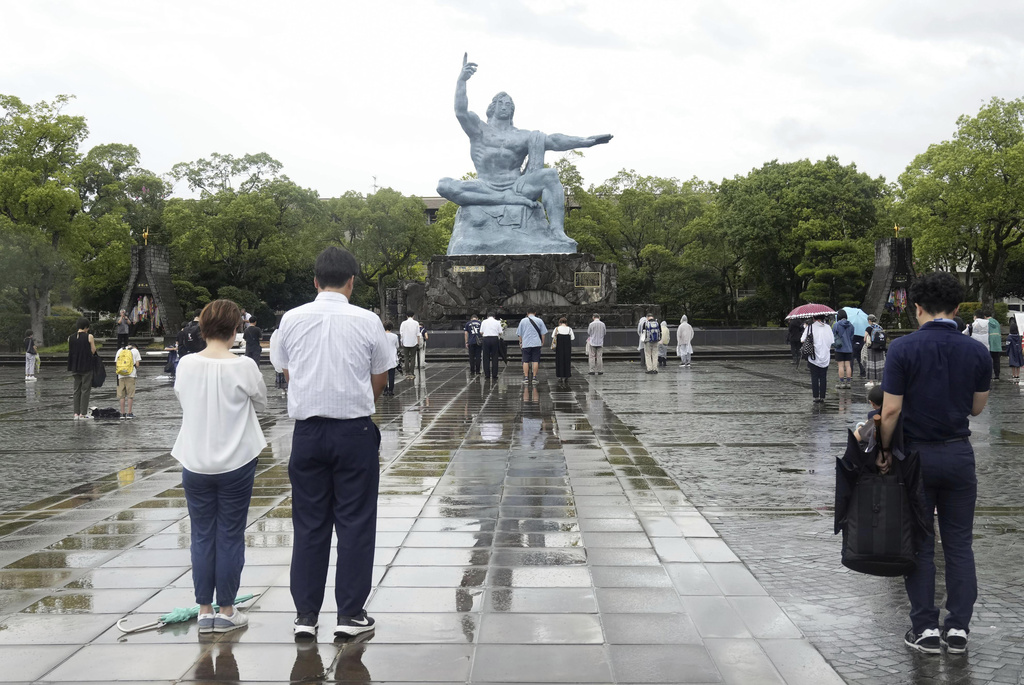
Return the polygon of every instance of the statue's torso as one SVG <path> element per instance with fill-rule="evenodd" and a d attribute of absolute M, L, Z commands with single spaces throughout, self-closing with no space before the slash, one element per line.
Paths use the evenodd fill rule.
<path fill-rule="evenodd" d="M 484 123 L 480 135 L 471 138 L 471 157 L 480 179 L 504 184 L 520 177 L 520 170 L 528 152 L 529 132 L 513 128 L 501 130 Z"/>

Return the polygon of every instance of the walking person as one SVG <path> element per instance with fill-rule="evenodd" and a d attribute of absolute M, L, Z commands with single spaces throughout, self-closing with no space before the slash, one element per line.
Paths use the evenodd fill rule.
<path fill-rule="evenodd" d="M 790 318 L 787 333 L 787 341 L 790 345 L 792 357 L 792 364 L 799 369 L 800 361 L 800 355 L 801 341 L 804 330 L 804 321 L 798 318 Z"/>
<path fill-rule="evenodd" d="M 544 338 L 548 331 L 544 323 L 533 310 L 528 310 L 527 315 L 519 323 L 516 331 L 522 352 L 524 383 L 530 383 L 532 374 L 532 382 L 537 382 L 541 349 L 544 343 Z"/>
<path fill-rule="evenodd" d="M 375 621 L 365 613 L 364 605 L 370 592 L 375 542 L 379 464 L 380 432 L 371 419 L 377 399 L 387 384 L 387 372 L 394 362 L 379 316 L 349 303 L 359 266 L 347 250 L 332 246 L 319 253 L 314 266 L 314 285 L 319 293 L 314 301 L 286 312 L 272 341 L 270 361 L 284 372 L 289 383 L 288 415 L 296 421 L 288 470 L 292 488 L 293 551 L 289 584 L 297 614 L 293 627 L 296 637 L 315 638 L 324 596 L 333 528 L 338 537 L 335 594 L 338 613 L 335 637 L 353 636 L 373 630 Z M 411 312 L 402 326 L 402 343 L 415 342 L 419 327 Z M 415 358 L 415 345 L 403 349 Z"/>
<path fill-rule="evenodd" d="M 136 388 L 138 366 L 141 364 L 141 355 L 137 348 L 129 343 L 118 351 L 115 356 L 116 396 L 119 401 L 120 413 L 120 420 L 131 420 L 135 418 L 133 412 L 133 405 Z"/>
<path fill-rule="evenodd" d="M 606 326 L 600 319 L 600 315 L 595 313 L 592 321 L 588 327 L 587 349 L 588 359 L 588 375 L 603 375 L 603 352 L 604 340 L 607 330 Z"/>
<path fill-rule="evenodd" d="M 74 420 L 89 419 L 88 409 L 94 365 L 93 357 L 96 353 L 96 347 L 93 335 L 89 332 L 90 324 L 87 318 L 81 316 L 77 322 L 77 332 L 69 337 L 68 344 L 69 348 L 67 369 L 73 374 L 73 393 Z"/>
<path fill-rule="evenodd" d="M 1000 380 L 1001 359 L 1003 348 L 1000 323 L 994 316 L 994 312 L 991 308 L 987 308 L 986 313 L 988 316 L 988 343 L 992 361 L 993 373 L 994 380 Z"/>
<path fill-rule="evenodd" d="M 393 324 L 387 321 L 384 326 L 388 352 L 392 358 L 387 373 L 387 385 L 381 394 L 387 396 L 394 396 L 395 377 L 399 361 L 400 347 L 400 343 L 398 335 L 393 332 Z"/>
<path fill-rule="evenodd" d="M 415 314 L 411 311 L 407 313 L 407 319 L 401 325 L 399 331 L 399 336 L 402 347 L 402 363 L 404 372 L 406 379 L 414 379 L 419 346 L 420 340 L 420 326 L 419 322 L 415 320 Z"/>
<path fill-rule="evenodd" d="M 838 378 L 837 389 L 850 389 L 852 382 L 852 367 L 854 327 L 845 310 L 840 309 L 837 314 L 837 320 L 833 327 L 833 332 L 836 345 L 835 354 L 838 370 Z"/>
<path fill-rule="evenodd" d="M 644 324 L 641 330 L 641 337 L 644 353 L 646 373 L 651 374 L 658 374 L 657 365 L 658 346 L 660 337 L 660 327 L 657 321 L 652 314 L 648 313 Z"/>
<path fill-rule="evenodd" d="M 973 609 L 977 596 L 977 581 L 972 541 L 977 485 L 974 453 L 970 441 L 969 417 L 979 415 L 986 405 L 990 388 L 991 358 L 986 349 L 958 334 L 953 320 L 965 291 L 954 275 L 936 272 L 914 280 L 909 293 L 921 328 L 890 343 L 883 384 L 884 398 L 881 413 L 881 447 L 889 455 L 898 418 L 902 415 L 905 450 L 919 452 L 928 532 L 916 553 L 916 566 L 905 578 L 905 586 L 911 606 L 910 617 L 912 626 L 903 639 L 908 647 L 924 653 L 939 653 L 944 645 L 949 653 L 966 652 Z M 937 511 L 945 563 L 946 615 L 940 631 L 939 610 L 935 605 L 934 516 Z"/>
<path fill-rule="evenodd" d="M 259 454 L 267 445 L 257 418 L 257 411 L 265 411 L 267 404 L 267 390 L 262 375 L 251 358 L 233 354 L 231 350 L 242 321 L 238 306 L 229 300 L 219 299 L 205 306 L 198 320 L 207 346 L 199 353 L 187 355 L 179 361 L 174 389 L 182 410 L 182 425 L 170 454 L 182 464 L 182 483 L 190 517 L 192 574 L 196 601 L 200 606 L 198 625 L 199 633 L 222 633 L 246 627 L 249 617 L 234 607 L 245 559 L 244 535 Z M 215 613 L 212 605 L 215 596 L 219 608 Z"/>
<path fill-rule="evenodd" d="M 561 383 L 567 383 L 571 375 L 572 346 L 575 338 L 573 329 L 567 325 L 567 317 L 561 317 L 557 326 L 552 333 L 552 348 L 555 353 L 555 374 Z"/>
<path fill-rule="evenodd" d="M 480 373 L 482 350 L 481 327 L 481 323 L 477 314 L 473 314 L 470 321 L 465 324 L 463 328 L 465 345 L 468 352 L 470 365 L 470 376 L 479 375 Z"/>
<path fill-rule="evenodd" d="M 1020 376 L 1020 369 L 1024 364 L 1024 351 L 1022 351 L 1022 340 L 1016 317 L 1011 314 L 1006 346 L 1008 360 L 1008 364 L 1010 368 L 1012 382 L 1019 384 Z"/>
<path fill-rule="evenodd" d="M 242 334 L 245 345 L 245 355 L 253 360 L 259 368 L 262 353 L 262 340 L 263 332 L 261 328 L 257 326 L 257 318 L 252 316 L 245 327 Z"/>
<path fill-rule="evenodd" d="M 28 328 L 25 333 L 25 338 L 24 342 L 25 348 L 25 381 L 28 382 L 36 381 L 36 361 L 37 349 L 33 331 Z"/>
<path fill-rule="evenodd" d="M 831 361 L 832 346 L 835 341 L 832 329 L 825 322 L 825 314 L 816 314 L 813 318 L 813 322 L 806 327 L 801 338 L 801 344 L 805 341 L 808 335 L 812 336 L 814 356 L 808 359 L 808 367 L 810 372 L 813 398 L 813 403 L 824 403 L 827 393 L 827 374 Z"/>
<path fill-rule="evenodd" d="M 866 378 L 865 387 L 873 387 L 881 382 L 885 365 L 886 353 L 886 336 L 884 330 L 878 323 L 874 314 L 868 314 L 868 325 L 863 340 L 863 350 L 862 355 L 866 357 Z"/>
<path fill-rule="evenodd" d="M 486 380 L 497 379 L 498 371 L 498 362 L 501 346 L 501 339 L 503 332 L 501 322 L 495 318 L 494 312 L 488 312 L 486 317 L 480 325 L 480 332 L 483 360 L 483 371 Z"/>
<path fill-rule="evenodd" d="M 130 320 L 126 313 L 126 310 L 121 309 L 116 324 L 117 345 L 119 349 L 126 347 L 129 341 L 130 325 Z"/>
<path fill-rule="evenodd" d="M 688 323 L 688 319 L 686 315 L 682 315 L 677 331 L 677 346 L 676 351 L 679 358 L 681 367 L 690 367 L 692 354 L 692 341 L 694 334 L 692 326 Z"/>

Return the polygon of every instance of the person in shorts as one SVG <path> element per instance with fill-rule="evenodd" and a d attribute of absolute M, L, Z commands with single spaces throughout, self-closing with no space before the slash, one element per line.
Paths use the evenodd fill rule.
<path fill-rule="evenodd" d="M 522 351 L 522 356 L 524 383 L 530 383 L 532 370 L 532 381 L 536 383 L 539 369 L 540 355 L 546 333 L 548 332 L 544 323 L 534 312 L 528 310 L 527 316 L 522 319 L 517 328 L 517 334 Z"/>
<path fill-rule="evenodd" d="M 138 367 L 141 363 L 141 354 L 135 346 L 129 344 L 124 347 L 120 348 L 115 356 L 116 361 L 123 354 L 131 356 L 131 369 L 129 373 L 123 374 L 117 371 L 117 365 L 115 361 L 115 368 L 117 380 L 116 396 L 119 400 L 121 419 L 126 420 L 134 419 L 133 408 L 133 402 L 135 393 Z"/>
<path fill-rule="evenodd" d="M 847 311 L 840 309 L 837 314 L 837 320 L 833 328 L 833 332 L 836 345 L 835 353 L 838 369 L 838 389 L 851 389 L 852 380 L 853 340 L 855 333 L 853 324 L 849 321 Z"/>

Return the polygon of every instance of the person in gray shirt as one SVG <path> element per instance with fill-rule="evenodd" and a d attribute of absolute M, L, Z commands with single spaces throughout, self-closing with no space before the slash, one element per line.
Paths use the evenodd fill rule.
<path fill-rule="evenodd" d="M 588 328 L 587 346 L 589 362 L 589 375 L 603 375 L 603 349 L 604 339 L 606 332 L 606 326 L 600 319 L 599 314 L 593 314 L 593 320 Z"/>

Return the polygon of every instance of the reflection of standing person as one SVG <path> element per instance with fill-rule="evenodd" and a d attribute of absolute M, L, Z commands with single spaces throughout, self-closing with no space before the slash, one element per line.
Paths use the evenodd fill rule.
<path fill-rule="evenodd" d="M 359 265 L 348 251 L 332 246 L 320 253 L 314 265 L 314 285 L 319 293 L 314 301 L 286 312 L 272 341 L 271 362 L 282 369 L 289 381 L 288 412 L 295 425 L 288 471 L 292 487 L 292 520 L 294 531 L 290 586 L 297 613 L 293 632 L 304 639 L 315 636 L 325 591 L 333 528 L 338 536 L 335 593 L 338 616 L 335 636 L 355 635 L 372 630 L 375 622 L 363 609 L 371 588 L 379 480 L 380 431 L 370 418 L 387 381 L 387 371 L 394 361 L 380 320 L 375 314 L 349 303 Z M 418 327 L 412 316 L 402 326 L 411 325 L 414 342 Z"/>
<path fill-rule="evenodd" d="M 96 352 L 94 337 L 89 332 L 90 323 L 86 317 L 80 317 L 77 322 L 78 331 L 68 339 L 69 350 L 67 370 L 72 372 L 74 388 L 73 392 L 74 420 L 89 419 L 88 408 L 94 364 L 93 357 Z"/>
<path fill-rule="evenodd" d="M 801 341 L 804 330 L 804 324 L 802 320 L 798 318 L 790 318 L 787 333 L 787 341 L 790 345 L 792 357 L 792 364 L 799 369 Z"/>
<path fill-rule="evenodd" d="M 813 338 L 814 357 L 807 360 L 811 377 L 813 401 L 817 403 L 823 403 L 827 395 L 827 374 L 831 361 L 831 354 L 832 346 L 835 341 L 832 330 L 825 322 L 825 314 L 815 314 L 811 325 L 806 328 L 801 338 L 801 344 L 809 334 Z"/>
<path fill-rule="evenodd" d="M 567 317 L 560 317 L 558 326 L 552 332 L 552 345 L 555 352 L 555 374 L 557 379 L 568 380 L 571 375 L 572 344 L 575 338 L 573 329 L 567 325 Z"/>
<path fill-rule="evenodd" d="M 255 412 L 266 410 L 267 390 L 262 376 L 254 362 L 231 352 L 241 320 L 238 305 L 222 298 L 208 304 L 200 314 L 200 326 L 207 345 L 203 351 L 187 356 L 180 361 L 174 389 L 182 410 L 182 425 L 171 453 L 182 465 L 182 482 L 188 507 L 191 527 L 191 555 L 196 603 L 200 605 L 198 624 L 200 633 L 226 632 L 246 626 L 249 618 L 234 607 L 244 563 L 245 548 L 244 535 L 259 454 L 267 445 Z M 219 609 L 215 614 L 212 606 L 215 592 Z"/>
<path fill-rule="evenodd" d="M 415 314 L 411 311 L 407 313 L 407 319 L 401 325 L 399 331 L 399 336 L 402 347 L 404 375 L 408 379 L 414 379 L 417 359 L 417 355 L 420 338 L 419 332 L 420 328 L 419 322 L 414 319 Z"/>
<path fill-rule="evenodd" d="M 473 314 L 470 321 L 464 325 L 464 342 L 469 355 L 470 371 L 471 375 L 480 375 L 482 349 L 481 328 L 481 323 L 477 314 Z"/>
<path fill-rule="evenodd" d="M 970 624 L 977 595 L 977 579 L 972 544 L 977 488 L 974 453 L 970 441 L 969 417 L 979 415 L 987 403 L 990 387 L 991 359 L 986 349 L 958 335 L 952 318 L 964 296 L 964 288 L 951 273 L 932 273 L 914 281 L 908 297 L 914 304 L 920 329 L 890 343 L 882 387 L 884 394 L 881 416 L 881 444 L 884 455 L 890 455 L 898 419 L 902 416 L 906 451 L 919 451 L 925 502 L 927 535 L 916 550 L 916 566 L 904 579 L 911 606 L 911 628 L 904 637 L 906 646 L 925 653 L 940 653 L 943 643 L 950 654 L 966 652 Z M 942 631 L 939 626 L 940 609 L 935 606 L 934 515 L 937 511 L 945 561 L 946 615 Z"/>
<path fill-rule="evenodd" d="M 483 363 L 483 371 L 486 379 L 497 379 L 498 371 L 498 360 L 502 333 L 503 333 L 501 324 L 495 317 L 493 312 L 488 312 L 486 319 L 480 325 L 480 334 L 482 343 Z"/>
<path fill-rule="evenodd" d="M 130 324 L 130 320 L 127 315 L 125 310 L 121 308 L 116 324 L 117 345 L 119 349 L 127 346 L 129 340 Z"/>
<path fill-rule="evenodd" d="M 867 378 L 865 385 L 869 387 L 881 382 L 885 365 L 886 353 L 886 343 L 884 331 L 877 322 L 874 314 L 869 314 L 868 318 L 869 324 L 866 330 L 862 343 L 867 361 L 865 365 Z"/>
<path fill-rule="evenodd" d="M 1011 314 L 1009 328 L 1009 332 L 1007 338 L 1007 355 L 1013 383 L 1019 383 L 1021 365 L 1024 366 L 1024 351 L 1022 351 L 1022 340 L 1016 317 Z"/>
<path fill-rule="evenodd" d="M 245 356 L 250 358 L 259 366 L 262 353 L 262 329 L 257 326 L 257 317 L 250 317 L 249 324 L 243 331 L 243 339 L 245 343 Z"/>
<path fill-rule="evenodd" d="M 692 326 L 688 323 L 688 319 L 686 315 L 682 315 L 677 331 L 677 354 L 680 360 L 680 366 L 687 367 L 691 366 L 692 348 L 692 341 L 694 334 Z"/>
<path fill-rule="evenodd" d="M 587 342 L 589 375 L 603 375 L 603 348 L 605 336 L 607 331 L 606 326 L 600 319 L 599 314 L 593 314 L 593 320 L 588 328 L 588 337 Z"/>

